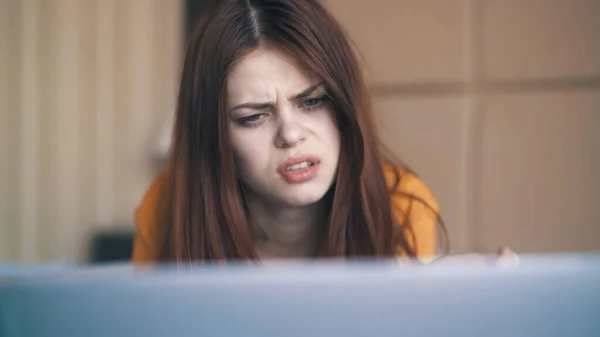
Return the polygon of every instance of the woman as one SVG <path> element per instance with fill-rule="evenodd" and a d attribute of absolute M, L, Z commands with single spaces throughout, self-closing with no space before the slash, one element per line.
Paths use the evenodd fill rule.
<path fill-rule="evenodd" d="M 438 206 L 430 191 L 417 175 L 385 158 L 382 153 L 368 93 L 355 56 L 339 25 L 316 0 L 224 0 L 210 10 L 192 34 L 185 59 L 180 88 L 172 148 L 167 168 L 153 182 L 135 214 L 138 230 L 134 251 L 134 262 L 165 261 L 187 262 L 198 261 L 262 260 L 271 258 L 358 257 L 380 258 L 403 256 L 429 260 L 435 255 Z"/>

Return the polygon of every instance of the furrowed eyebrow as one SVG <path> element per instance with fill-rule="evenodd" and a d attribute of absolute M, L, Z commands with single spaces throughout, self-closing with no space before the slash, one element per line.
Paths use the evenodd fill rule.
<path fill-rule="evenodd" d="M 275 107 L 275 103 L 271 102 L 247 102 L 235 106 L 230 110 L 232 111 L 240 109 L 247 108 L 257 110 L 262 110 L 271 109 Z M 320 82 L 306 89 L 289 99 L 292 100 L 297 100 L 305 98 L 311 95 L 315 91 L 323 87 L 323 82 Z"/>
<path fill-rule="evenodd" d="M 239 109 L 248 108 L 256 110 L 263 110 L 272 108 L 275 104 L 270 102 L 266 103 L 254 103 L 250 102 L 248 103 L 244 103 L 236 106 L 231 109 L 232 111 L 235 110 Z"/>
<path fill-rule="evenodd" d="M 318 89 L 319 89 L 324 86 L 323 82 L 320 82 L 306 89 L 300 93 L 296 95 L 291 99 L 293 100 L 297 100 L 308 97 L 309 96 L 315 91 Z"/>

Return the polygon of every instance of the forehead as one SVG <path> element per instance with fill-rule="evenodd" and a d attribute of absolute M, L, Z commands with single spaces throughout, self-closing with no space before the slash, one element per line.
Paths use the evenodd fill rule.
<path fill-rule="evenodd" d="M 277 51 L 270 49 L 260 48 L 245 56 L 235 64 L 228 75 L 227 86 L 228 103 L 233 104 L 244 101 L 276 100 L 279 95 L 292 96 L 315 84 L 317 79 L 309 74 L 297 65 L 293 59 Z"/>

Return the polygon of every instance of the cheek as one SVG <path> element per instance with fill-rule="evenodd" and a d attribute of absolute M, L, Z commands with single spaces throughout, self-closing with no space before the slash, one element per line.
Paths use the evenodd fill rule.
<path fill-rule="evenodd" d="M 323 118 L 319 124 L 322 137 L 328 143 L 331 150 L 336 152 L 335 154 L 336 156 L 339 152 L 340 143 L 341 139 L 341 135 L 334 112 L 333 111 L 329 111 L 323 115 Z"/>
<path fill-rule="evenodd" d="M 234 152 L 236 168 L 242 176 L 258 172 L 268 166 L 268 145 L 265 140 L 264 136 L 250 130 L 234 130 L 231 134 L 231 142 Z"/>

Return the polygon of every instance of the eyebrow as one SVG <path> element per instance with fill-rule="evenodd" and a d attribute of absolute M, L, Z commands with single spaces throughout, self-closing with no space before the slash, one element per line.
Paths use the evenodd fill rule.
<path fill-rule="evenodd" d="M 258 110 L 262 110 L 270 108 L 276 105 L 272 102 L 249 102 L 234 106 L 231 110 L 232 111 L 244 108 L 248 108 Z M 301 92 L 290 98 L 290 100 L 297 100 L 308 97 L 315 91 L 323 86 L 323 82 L 320 82 L 306 89 Z"/>
<path fill-rule="evenodd" d="M 309 96 L 315 91 L 320 88 L 324 86 L 323 82 L 320 82 L 306 89 L 300 93 L 296 95 L 292 98 L 292 100 L 296 100 L 308 97 Z"/>

